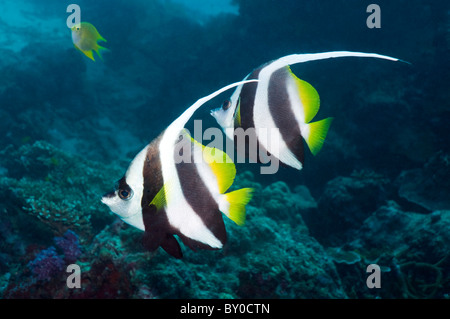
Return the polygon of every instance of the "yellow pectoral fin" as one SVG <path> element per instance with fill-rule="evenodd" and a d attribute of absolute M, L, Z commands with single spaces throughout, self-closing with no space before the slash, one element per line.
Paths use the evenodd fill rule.
<path fill-rule="evenodd" d="M 157 211 L 165 207 L 167 203 L 166 200 L 165 189 L 166 191 L 166 186 L 164 185 L 158 192 L 148 206 L 153 205 L 157 208 Z"/>
<path fill-rule="evenodd" d="M 236 108 L 235 115 L 235 121 L 234 123 L 235 127 L 241 127 L 241 121 L 240 106 L 240 102 L 241 100 L 239 96 L 238 104 Z"/>

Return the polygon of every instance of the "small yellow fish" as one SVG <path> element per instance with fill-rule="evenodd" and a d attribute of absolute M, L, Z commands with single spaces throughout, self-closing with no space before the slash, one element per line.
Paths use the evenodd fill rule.
<path fill-rule="evenodd" d="M 101 36 L 95 27 L 91 24 L 87 22 L 82 22 L 78 24 L 71 28 L 72 32 L 72 40 L 75 48 L 79 50 L 92 60 L 95 61 L 93 54 L 93 51 L 95 51 L 99 57 L 103 60 L 101 53 L 103 51 L 108 51 L 108 49 L 101 46 L 96 42 L 101 41 L 107 42 L 107 40 Z"/>

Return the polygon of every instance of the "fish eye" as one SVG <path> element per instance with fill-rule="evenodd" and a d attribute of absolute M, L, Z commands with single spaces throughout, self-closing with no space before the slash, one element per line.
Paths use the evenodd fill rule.
<path fill-rule="evenodd" d="M 227 100 L 225 100 L 222 105 L 222 109 L 225 110 L 229 109 L 231 106 L 231 101 Z"/>
<path fill-rule="evenodd" d="M 130 189 L 131 190 L 119 189 L 118 193 L 119 197 L 123 200 L 127 200 L 131 199 L 133 195 L 133 191 Z"/>

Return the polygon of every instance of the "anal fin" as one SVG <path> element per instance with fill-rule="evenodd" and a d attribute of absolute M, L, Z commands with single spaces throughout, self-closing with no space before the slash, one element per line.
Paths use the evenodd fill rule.
<path fill-rule="evenodd" d="M 166 238 L 162 241 L 161 246 L 167 253 L 174 257 L 180 260 L 183 256 L 181 248 L 178 242 L 174 236 L 170 234 L 166 234 Z"/>
<path fill-rule="evenodd" d="M 94 61 L 95 61 L 93 54 L 93 51 L 91 50 L 81 50 L 81 52 L 82 52 L 89 58 Z"/>

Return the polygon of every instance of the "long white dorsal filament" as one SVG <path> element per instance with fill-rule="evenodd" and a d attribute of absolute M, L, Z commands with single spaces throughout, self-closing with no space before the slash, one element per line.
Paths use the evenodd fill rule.
<path fill-rule="evenodd" d="M 272 63 L 273 68 L 276 69 L 289 65 L 324 59 L 346 57 L 358 57 L 375 58 L 384 59 L 392 61 L 401 61 L 399 59 L 383 55 L 372 53 L 355 52 L 347 51 L 334 51 L 330 52 L 319 53 L 307 54 L 294 54 L 283 57 L 277 60 Z"/>
<path fill-rule="evenodd" d="M 175 133 L 175 138 L 177 138 L 178 133 L 182 130 L 191 117 L 195 112 L 198 109 L 204 104 L 220 94 L 234 87 L 244 84 L 252 82 L 258 82 L 258 80 L 255 79 L 251 80 L 247 80 L 233 83 L 226 86 L 216 91 L 205 97 L 201 98 L 187 109 L 174 121 L 172 123 L 167 129 L 167 131 L 171 131 Z"/>

